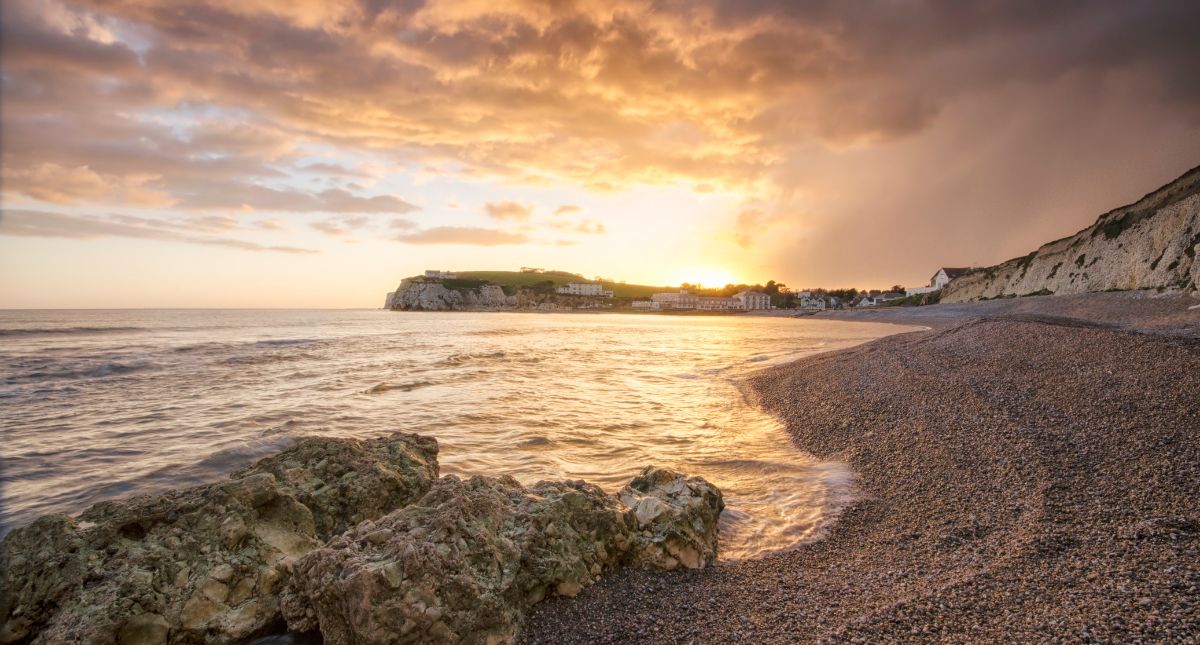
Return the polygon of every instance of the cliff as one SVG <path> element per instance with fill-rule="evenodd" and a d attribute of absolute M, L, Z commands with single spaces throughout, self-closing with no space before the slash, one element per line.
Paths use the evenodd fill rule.
<path fill-rule="evenodd" d="M 506 296 L 499 285 L 482 285 L 476 288 L 464 289 L 452 289 L 445 286 L 442 282 L 426 280 L 419 278 L 405 278 L 395 292 L 389 293 L 385 304 L 386 308 L 396 310 L 423 310 L 430 311 L 476 309 L 503 309 L 515 307 L 518 301 L 515 296 Z"/>
<path fill-rule="evenodd" d="M 1093 225 L 1071 236 L 1045 244 L 1028 255 L 993 266 L 975 270 L 954 280 L 942 290 L 941 302 L 961 302 L 980 299 L 1051 293 L 1060 294 L 1096 291 L 1165 288 L 1195 289 L 1200 280 L 1200 262 L 1195 261 L 1200 244 L 1200 166 L 1170 183 L 1148 194 L 1136 202 L 1101 215 Z"/>

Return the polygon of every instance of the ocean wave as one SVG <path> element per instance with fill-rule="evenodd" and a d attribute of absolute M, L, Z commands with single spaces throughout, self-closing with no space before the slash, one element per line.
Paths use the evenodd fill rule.
<path fill-rule="evenodd" d="M 319 339 L 311 338 L 299 338 L 295 339 L 270 339 L 257 341 L 253 344 L 257 346 L 270 347 L 282 347 L 302 345 L 308 345 L 317 343 Z"/>
<path fill-rule="evenodd" d="M 16 375 L 4 380 L 8 383 L 26 383 L 57 380 L 68 380 L 92 378 L 99 378 L 124 375 L 136 372 L 158 369 L 159 365 L 146 361 L 137 361 L 133 362 L 113 362 L 67 369 L 48 371 L 37 371 Z"/>
<path fill-rule="evenodd" d="M 34 328 L 0 328 L 0 337 L 11 337 L 53 335 L 76 335 L 137 332 L 142 331 L 150 331 L 149 328 L 139 327 L 56 327 Z"/>
<path fill-rule="evenodd" d="M 526 335 L 540 332 L 540 330 L 524 328 L 507 328 L 503 329 L 491 329 L 466 332 L 463 335 L 472 336 L 507 336 Z"/>
<path fill-rule="evenodd" d="M 307 353 L 257 353 L 255 354 L 244 354 L 226 357 L 215 361 L 216 365 L 235 366 L 259 365 L 305 361 L 318 358 L 317 356 Z"/>
<path fill-rule="evenodd" d="M 394 384 L 392 383 L 380 383 L 365 391 L 364 394 L 379 394 L 394 390 L 406 392 L 425 387 L 435 385 L 435 383 L 427 381 L 418 381 L 418 382 Z"/>
<path fill-rule="evenodd" d="M 444 365 L 460 365 L 479 362 L 482 363 L 494 362 L 509 356 L 508 352 L 500 351 L 485 353 L 460 353 L 452 355 L 439 362 Z"/>

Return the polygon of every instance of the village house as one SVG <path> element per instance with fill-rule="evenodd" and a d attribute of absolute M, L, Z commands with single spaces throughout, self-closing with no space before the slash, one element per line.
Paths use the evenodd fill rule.
<path fill-rule="evenodd" d="M 771 308 L 770 300 L 770 296 L 764 293 L 753 291 L 743 291 L 732 296 L 742 304 L 741 308 L 747 310 L 765 310 Z"/>
<path fill-rule="evenodd" d="M 800 301 L 800 309 L 823 311 L 826 307 L 826 303 L 824 299 L 820 298 L 814 298 L 810 296 L 801 296 Z"/>
<path fill-rule="evenodd" d="M 956 278 L 969 272 L 971 268 L 950 268 L 942 267 L 931 278 L 928 286 L 924 287 L 920 287 L 906 288 L 906 295 L 910 296 L 924 294 L 938 291 L 944 287 L 951 281 Z"/>
<path fill-rule="evenodd" d="M 696 308 L 703 310 L 738 310 L 742 309 L 742 303 L 737 298 L 731 297 L 700 297 Z"/>
<path fill-rule="evenodd" d="M 659 309 L 696 309 L 699 303 L 699 296 L 692 294 L 685 290 L 681 290 L 677 292 L 656 293 L 651 296 L 651 301 L 657 304 Z"/>
<path fill-rule="evenodd" d="M 614 293 L 610 290 L 605 290 L 602 284 L 598 283 L 589 283 L 571 282 L 556 288 L 556 292 L 560 294 L 586 296 L 591 296 L 612 298 Z"/>
<path fill-rule="evenodd" d="M 457 279 L 457 275 L 452 273 L 439 270 L 427 270 L 423 273 L 425 278 L 434 279 L 445 279 L 450 280 Z"/>

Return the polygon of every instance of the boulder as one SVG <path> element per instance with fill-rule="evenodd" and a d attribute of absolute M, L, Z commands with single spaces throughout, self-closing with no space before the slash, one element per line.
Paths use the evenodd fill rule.
<path fill-rule="evenodd" d="M 0 545 L 0 642 L 175 643 L 220 643 L 237 641 L 264 632 L 281 623 L 278 594 L 290 576 L 292 562 L 349 527 L 377 517 L 425 495 L 438 473 L 436 440 L 415 435 L 398 434 L 374 440 L 309 438 L 218 483 L 184 490 L 97 504 L 75 518 L 60 514 L 46 516 L 11 532 Z"/>
<path fill-rule="evenodd" d="M 683 475 L 666 469 L 649 467 L 622 489 L 618 496 L 637 531 L 630 556 L 634 565 L 652 569 L 701 568 L 714 563 L 717 557 L 718 521 L 724 505 L 720 491 L 701 477 L 687 478 Z"/>
<path fill-rule="evenodd" d="M 652 568 L 703 567 L 713 562 L 717 549 L 717 521 L 723 505 L 719 491 L 701 478 L 688 478 L 664 469 L 648 468 L 617 497 L 583 482 L 541 482 L 527 489 L 511 478 L 441 478 L 421 501 L 360 525 L 300 559 L 282 597 L 283 614 L 291 631 L 320 631 L 326 643 L 502 643 L 514 640 L 527 608 L 551 594 L 573 596 L 608 569 L 629 564 Z"/>

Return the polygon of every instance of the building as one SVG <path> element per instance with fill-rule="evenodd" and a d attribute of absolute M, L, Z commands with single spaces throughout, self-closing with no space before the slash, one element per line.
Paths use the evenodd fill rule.
<path fill-rule="evenodd" d="M 439 270 L 426 270 L 424 273 L 424 277 L 432 279 L 451 279 L 449 280 L 457 279 L 457 275 L 455 274 Z"/>
<path fill-rule="evenodd" d="M 658 304 L 658 308 L 663 309 L 696 309 L 699 305 L 700 297 L 685 290 L 677 292 L 672 292 L 656 293 L 651 296 L 651 301 Z"/>
<path fill-rule="evenodd" d="M 703 310 L 739 310 L 743 309 L 741 301 L 733 297 L 700 297 L 697 304 L 697 308 Z"/>
<path fill-rule="evenodd" d="M 800 306 L 802 309 L 822 311 L 826 308 L 826 303 L 824 299 L 820 298 L 815 298 L 808 296 L 803 296 L 800 300 Z"/>
<path fill-rule="evenodd" d="M 970 271 L 970 268 L 947 268 L 943 267 L 936 272 L 931 279 L 929 286 L 935 289 L 940 289 L 944 287 L 952 280 L 965 274 Z"/>
<path fill-rule="evenodd" d="M 877 301 L 881 303 L 905 297 L 905 294 L 897 292 L 886 292 L 881 294 L 877 297 Z"/>
<path fill-rule="evenodd" d="M 741 303 L 741 308 L 745 310 L 762 310 L 771 309 L 770 296 L 764 293 L 753 291 L 742 291 L 732 297 L 736 299 Z"/>
<path fill-rule="evenodd" d="M 638 301 L 633 301 L 631 304 L 634 309 L 659 310 L 660 308 L 659 303 L 649 300 L 642 300 Z"/>
<path fill-rule="evenodd" d="M 614 293 L 610 290 L 605 290 L 602 284 L 598 283 L 590 283 L 570 282 L 556 288 L 556 292 L 560 294 L 603 297 L 612 298 Z"/>

